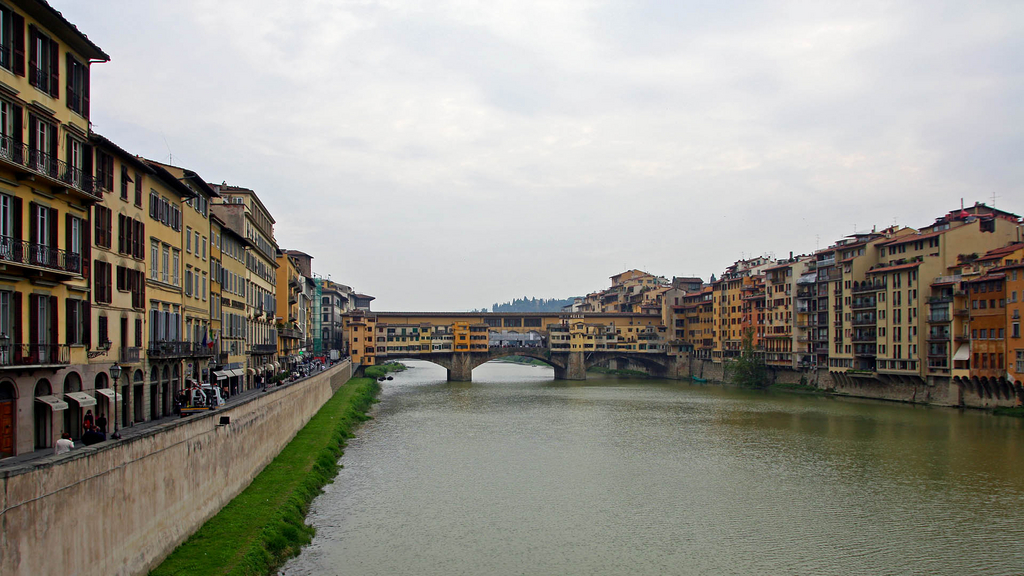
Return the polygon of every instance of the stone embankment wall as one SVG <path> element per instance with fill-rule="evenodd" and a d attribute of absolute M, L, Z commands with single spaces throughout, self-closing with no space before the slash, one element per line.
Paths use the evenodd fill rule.
<path fill-rule="evenodd" d="M 885 381 L 875 378 L 861 378 L 850 375 L 835 375 L 824 369 L 804 371 L 780 369 L 773 369 L 768 372 L 774 383 L 793 384 L 805 384 L 840 395 L 900 402 L 988 409 L 1000 406 L 1016 406 L 1022 394 L 1021 388 L 968 381 L 959 383 L 948 379 L 937 379 L 927 382 L 909 378 L 891 378 Z M 729 380 L 723 364 L 683 356 L 677 361 L 675 378 L 685 379 L 695 376 L 702 377 L 712 382 L 725 382 Z"/>
<path fill-rule="evenodd" d="M 2 471 L 2 539 L 0 543 L 0 574 L 34 576 L 49 574 L 92 576 L 145 574 L 241 491 L 263 469 L 351 375 L 351 365 L 346 362 L 304 380 L 253 397 L 236 406 L 155 426 L 144 434 L 113 443 L 77 449 L 66 455 L 54 456 Z M 230 418 L 230 424 L 218 425 L 224 415 Z"/>

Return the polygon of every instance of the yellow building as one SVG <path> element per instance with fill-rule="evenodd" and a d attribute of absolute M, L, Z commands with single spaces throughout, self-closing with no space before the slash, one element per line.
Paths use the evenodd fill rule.
<path fill-rule="evenodd" d="M 45 2 L 19 1 L 1 5 L 4 49 L 0 64 L 0 186 L 0 265 L 3 269 L 0 294 L 0 457 L 51 447 L 62 431 L 78 434 L 82 414 L 95 406 L 95 396 L 81 391 L 93 388 L 93 382 L 82 382 L 92 341 L 86 328 L 91 315 L 89 308 L 90 277 L 87 233 L 91 205 L 114 188 L 104 166 L 94 181 L 88 140 L 90 63 L 108 61 L 110 57 Z"/>
<path fill-rule="evenodd" d="M 234 394 L 244 389 L 246 381 L 247 352 L 246 341 L 248 319 L 246 312 L 246 275 L 244 239 L 226 225 L 215 214 L 211 213 L 211 242 L 214 258 L 211 262 L 211 289 L 217 292 L 211 311 L 211 324 L 216 332 L 215 347 L 217 365 L 213 376 L 228 386 L 230 393 Z"/>
<path fill-rule="evenodd" d="M 247 386 L 253 386 L 260 380 L 270 377 L 281 367 L 276 361 L 277 350 L 276 315 L 276 255 L 278 248 L 274 239 L 274 220 L 255 192 L 250 189 L 222 184 L 212 186 L 221 197 L 213 207 L 214 214 L 244 240 L 245 251 L 247 336 L 248 355 Z"/>
<path fill-rule="evenodd" d="M 113 431 L 115 410 L 111 410 L 111 402 L 115 399 L 107 371 L 114 362 L 121 364 L 125 380 L 140 382 L 145 380 L 146 360 L 145 351 L 148 344 L 148 335 L 145 329 L 146 312 L 147 234 L 148 219 L 145 206 L 146 186 L 153 177 L 153 171 L 142 161 L 100 135 L 93 133 L 90 139 L 98 166 L 105 166 L 103 178 L 108 171 L 113 177 L 112 187 L 92 209 L 91 260 L 90 268 L 92 273 L 91 310 L 85 329 L 95 333 L 94 349 L 89 355 L 89 365 L 82 370 L 87 387 L 95 387 L 97 404 L 95 413 L 106 417 L 108 434 Z M 119 425 L 135 419 L 135 415 L 125 410 L 130 404 L 124 402 L 125 394 L 120 394 L 122 412 L 117 415 Z M 165 406 L 158 404 L 156 414 L 163 415 Z"/>
<path fill-rule="evenodd" d="M 158 172 L 166 172 L 165 179 L 173 179 L 185 187 L 189 194 L 182 199 L 182 242 L 179 246 L 180 250 L 182 273 L 183 346 L 188 349 L 189 355 L 183 359 L 186 378 L 202 383 L 213 382 L 212 370 L 216 364 L 215 353 L 215 344 L 211 330 L 211 303 L 209 294 L 211 262 L 209 242 L 211 205 L 220 196 L 205 180 L 191 170 L 150 160 L 148 164 Z"/>

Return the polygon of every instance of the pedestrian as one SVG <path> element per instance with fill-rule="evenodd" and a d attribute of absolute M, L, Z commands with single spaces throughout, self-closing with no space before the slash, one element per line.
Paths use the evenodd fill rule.
<path fill-rule="evenodd" d="M 91 409 L 86 411 L 83 421 L 83 429 L 88 430 L 92 428 L 94 424 L 94 418 Z"/>
<path fill-rule="evenodd" d="M 63 432 L 60 440 L 55 443 L 54 454 L 61 454 L 69 452 L 74 448 L 74 444 L 69 433 L 67 432 Z"/>
<path fill-rule="evenodd" d="M 107 434 L 107 421 L 106 416 L 102 414 L 97 417 L 96 422 L 96 426 L 102 434 Z"/>
<path fill-rule="evenodd" d="M 89 427 L 83 434 L 81 439 L 84 445 L 89 446 L 103 441 L 104 437 L 94 428 Z"/>

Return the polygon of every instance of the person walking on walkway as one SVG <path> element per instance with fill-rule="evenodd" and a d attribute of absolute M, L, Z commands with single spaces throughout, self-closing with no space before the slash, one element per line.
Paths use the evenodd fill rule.
<path fill-rule="evenodd" d="M 61 454 L 69 452 L 74 448 L 74 444 L 69 433 L 67 432 L 63 432 L 61 438 L 56 443 L 54 449 L 54 454 Z"/>

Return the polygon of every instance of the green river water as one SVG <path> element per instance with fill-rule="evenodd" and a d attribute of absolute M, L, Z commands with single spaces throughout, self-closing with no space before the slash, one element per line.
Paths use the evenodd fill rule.
<path fill-rule="evenodd" d="M 308 522 L 318 528 L 314 542 L 280 571 L 285 575 L 812 574 L 1024 574 L 1024 420 L 978 412 L 823 397 L 765 393 L 668 381 L 592 376 L 585 382 L 555 381 L 550 368 L 491 362 L 473 371 L 473 383 L 447 383 L 443 368 L 410 360 L 409 369 L 385 384 L 380 403 L 346 450 L 340 475 L 314 503 Z"/>

